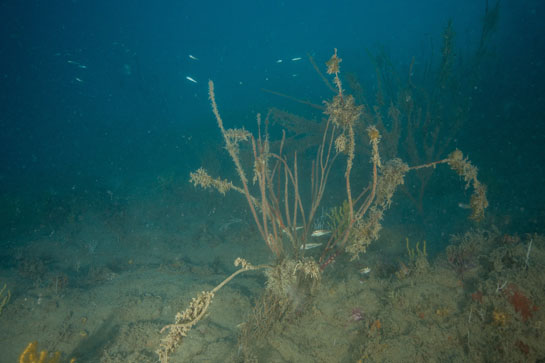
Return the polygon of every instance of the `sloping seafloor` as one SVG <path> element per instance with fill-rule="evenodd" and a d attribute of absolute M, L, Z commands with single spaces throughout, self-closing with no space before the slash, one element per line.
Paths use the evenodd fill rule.
<path fill-rule="evenodd" d="M 289 302 L 292 306 L 284 310 L 263 297 L 266 280 L 262 272 L 248 272 L 236 278 L 216 295 L 206 317 L 194 327 L 176 352 L 171 355 L 170 362 L 279 362 L 534 361 L 545 358 L 545 237 L 533 234 L 507 235 L 491 224 L 482 230 L 475 226 L 441 243 L 452 245 L 434 256 L 424 255 L 422 242 L 417 250 L 415 241 L 406 242 L 406 225 L 385 226 L 382 236 L 361 260 L 351 262 L 343 255 L 325 270 L 320 283 L 310 294 L 294 291 Z M 270 255 L 252 223 L 244 204 L 235 197 L 222 200 L 183 187 L 162 192 L 169 200 L 152 193 L 145 197 L 119 200 L 109 191 L 98 204 L 86 202 L 63 215 L 62 223 L 44 224 L 3 249 L 0 282 L 7 285 L 0 300 L 11 294 L 0 315 L 1 361 L 14 363 L 30 341 L 38 341 L 38 350 L 62 351 L 62 362 L 75 356 L 77 362 L 156 362 L 162 327 L 172 323 L 176 313 L 185 309 L 191 299 L 201 291 L 211 289 L 235 270 L 233 260 L 241 255 L 254 264 L 269 262 Z M 217 206 L 233 203 L 229 211 Z"/>

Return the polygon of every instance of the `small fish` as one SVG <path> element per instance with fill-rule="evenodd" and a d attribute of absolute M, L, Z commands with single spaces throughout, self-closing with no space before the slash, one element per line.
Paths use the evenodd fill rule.
<path fill-rule="evenodd" d="M 76 66 L 80 68 L 85 69 L 88 67 L 75 61 L 69 60 L 67 60 L 67 63 L 76 65 Z"/>
<path fill-rule="evenodd" d="M 300 249 L 303 250 L 307 250 L 318 247 L 322 245 L 322 243 L 307 243 L 303 246 L 302 244 Z"/>
<path fill-rule="evenodd" d="M 199 59 L 196 57 L 190 54 L 188 56 L 190 59 L 198 61 Z"/>
<path fill-rule="evenodd" d="M 295 232 L 296 231 L 303 229 L 303 226 L 296 226 L 295 228 Z M 288 233 L 288 229 L 284 228 L 282 231 L 287 234 Z"/>
<path fill-rule="evenodd" d="M 295 57 L 290 60 L 292 61 L 298 61 L 302 59 L 301 57 Z"/>
<path fill-rule="evenodd" d="M 184 77 L 191 82 L 196 83 L 198 83 L 196 80 L 189 76 Z"/>
<path fill-rule="evenodd" d="M 314 237 L 319 237 L 331 234 L 331 231 L 323 230 L 316 230 L 312 232 L 311 236 Z"/>
<path fill-rule="evenodd" d="M 279 59 L 275 62 L 277 63 L 281 63 L 284 61 L 281 59 Z"/>
<path fill-rule="evenodd" d="M 75 80 L 78 82 L 82 83 L 83 81 L 83 80 L 77 77 L 75 77 Z"/>
<path fill-rule="evenodd" d="M 472 209 L 470 205 L 463 203 L 459 203 L 458 206 L 463 209 Z"/>
<path fill-rule="evenodd" d="M 358 271 L 362 274 L 368 274 L 372 271 L 371 270 L 369 267 L 365 267 L 360 270 Z"/>

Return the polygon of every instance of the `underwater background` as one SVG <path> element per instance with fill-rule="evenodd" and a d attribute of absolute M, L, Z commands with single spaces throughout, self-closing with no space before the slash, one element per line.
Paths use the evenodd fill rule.
<path fill-rule="evenodd" d="M 195 188 L 189 181 L 190 173 L 203 166 L 214 176 L 240 182 L 210 107 L 208 80 L 214 80 L 216 100 L 226 127 L 242 127 L 257 135 L 256 114 L 271 118 L 270 138 L 278 141 L 287 130 L 286 153 L 297 151 L 301 165 L 314 159 L 315 124 L 324 119 L 324 103 L 336 95 L 326 64 L 337 48 L 343 87 L 366 110 L 360 120 L 363 128 L 380 121 L 382 135 L 400 127 L 396 146 L 384 144 L 383 159 L 399 157 L 412 166 L 445 158 L 458 147 L 478 168 L 479 179 L 487 188 L 488 207 L 481 221 L 468 220 L 470 192 L 458 175 L 438 166 L 432 173 L 408 176 L 385 215 L 380 238 L 355 262 L 343 253 L 332 266 L 323 266 L 321 286 L 311 292 L 292 291 L 286 296 L 294 310 L 266 314 L 264 306 L 282 305 L 264 301 L 269 284 L 266 275 L 254 271 L 240 276 L 217 294 L 208 316 L 198 323 L 168 361 L 354 362 L 359 361 L 544 361 L 544 278 L 539 276 L 545 263 L 545 34 L 543 1 L 235 1 L 5 1 L 0 4 L 0 248 L 0 362 L 13 362 L 21 355 L 47 350 L 52 361 L 101 362 L 157 362 L 162 327 L 171 323 L 199 291 L 210 290 L 235 270 L 232 263 L 239 255 L 258 265 L 276 261 L 258 232 L 244 196 Z M 341 164 L 333 170 L 313 229 L 327 231 L 333 210 L 346 198 Z M 369 149 L 361 145 L 353 182 L 362 189 L 370 181 Z M 251 145 L 241 149 L 241 158 L 251 181 Z M 402 115 L 398 126 L 393 121 L 393 108 Z M 321 253 L 310 248 L 308 254 L 318 261 Z M 407 116 L 409 105 L 421 114 Z M 311 172 L 301 167 L 301 179 Z M 423 129 L 418 121 L 430 119 Z"/>

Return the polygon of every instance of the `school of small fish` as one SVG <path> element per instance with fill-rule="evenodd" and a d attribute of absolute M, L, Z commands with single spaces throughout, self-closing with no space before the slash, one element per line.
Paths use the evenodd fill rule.
<path fill-rule="evenodd" d="M 193 83 L 198 83 L 198 81 L 194 78 L 186 74 L 185 79 Z M 194 61 L 199 61 L 199 58 L 189 53 L 188 58 Z M 294 62 L 299 61 L 303 59 L 302 57 L 294 57 L 290 59 L 290 60 Z M 276 63 L 283 63 L 283 59 L 278 59 L 277 58 Z M 293 77 L 297 76 L 295 75 L 297 74 L 292 74 Z M 239 82 L 239 84 L 242 84 L 242 82 Z"/>

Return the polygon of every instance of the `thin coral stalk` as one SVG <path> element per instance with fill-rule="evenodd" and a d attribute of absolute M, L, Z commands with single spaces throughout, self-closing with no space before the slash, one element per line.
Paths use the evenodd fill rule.
<path fill-rule="evenodd" d="M 237 172 L 242 183 L 243 184 L 244 194 L 247 199 L 252 215 L 260 233 L 268 245 L 268 237 L 263 226 L 261 225 L 249 191 L 247 183 L 247 179 L 244 172 L 237 154 L 232 143 L 227 136 L 223 123 L 223 121 L 219 113 L 215 97 L 214 88 L 214 84 L 210 79 L 209 84 L 209 96 L 213 112 L 226 143 L 226 147 L 235 165 Z M 262 209 L 266 208 L 264 205 Z"/>

